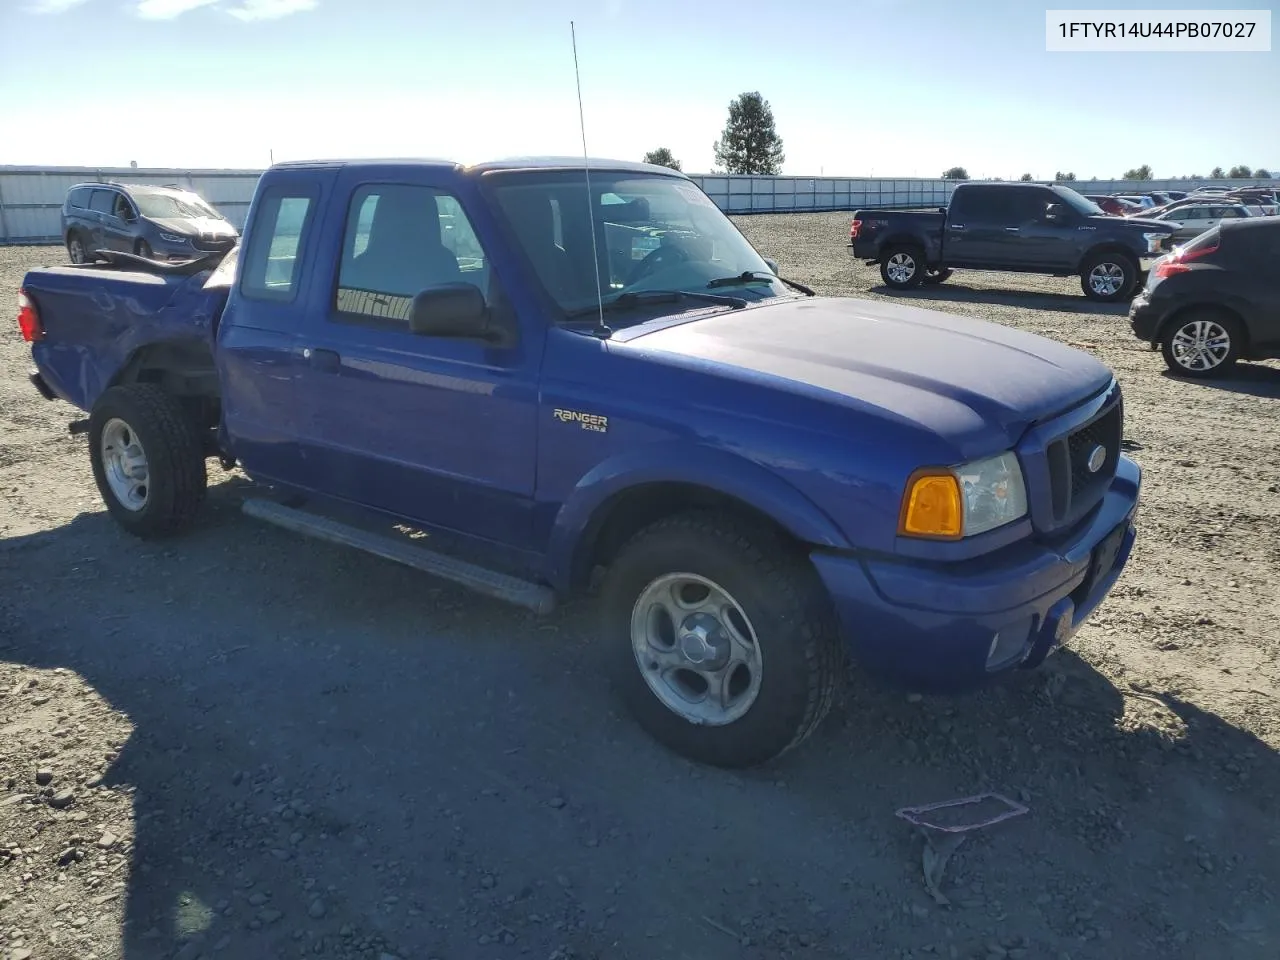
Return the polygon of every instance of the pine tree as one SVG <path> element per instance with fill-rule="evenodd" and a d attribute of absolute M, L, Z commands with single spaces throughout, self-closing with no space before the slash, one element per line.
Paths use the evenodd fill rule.
<path fill-rule="evenodd" d="M 785 158 L 782 139 L 778 136 L 771 107 L 759 92 L 744 92 L 730 104 L 727 123 L 720 138 L 714 145 L 716 162 L 729 174 L 753 174 L 776 175 L 780 173 Z"/>

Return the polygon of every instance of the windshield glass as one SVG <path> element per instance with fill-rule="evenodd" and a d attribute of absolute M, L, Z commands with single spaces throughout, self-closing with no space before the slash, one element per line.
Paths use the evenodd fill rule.
<path fill-rule="evenodd" d="M 1092 216 L 1105 215 L 1104 211 L 1095 203 L 1071 188 L 1063 187 L 1054 187 L 1055 191 L 1063 200 L 1067 204 L 1078 213 L 1085 216 Z"/>
<path fill-rule="evenodd" d="M 147 193 L 136 193 L 133 198 L 143 216 L 154 218 L 198 218 L 203 217 L 222 219 L 220 215 L 197 196 L 193 195 L 184 196 L 175 194 Z"/>
<path fill-rule="evenodd" d="M 790 295 L 788 288 L 772 276 L 766 263 L 728 218 L 693 183 L 674 177 L 592 170 L 590 204 L 583 170 L 524 172 L 494 175 L 494 191 L 499 207 L 546 290 L 566 313 L 576 313 L 597 305 L 596 271 L 593 262 L 592 220 L 598 256 L 601 291 L 606 304 L 626 294 L 650 291 L 715 292 L 750 300 Z M 711 281 L 758 272 L 761 279 L 749 279 L 739 285 L 709 288 Z"/>

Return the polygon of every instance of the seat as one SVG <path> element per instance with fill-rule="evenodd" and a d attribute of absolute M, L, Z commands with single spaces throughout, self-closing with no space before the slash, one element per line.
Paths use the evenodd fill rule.
<path fill-rule="evenodd" d="M 508 217 L 539 277 L 553 297 L 562 303 L 571 302 L 581 291 L 583 286 L 573 260 L 567 251 L 555 242 L 555 216 L 549 195 L 537 190 L 517 190 L 512 191 L 504 201 Z"/>
<path fill-rule="evenodd" d="M 349 262 L 343 271 L 342 286 L 411 298 L 424 289 L 444 283 L 459 282 L 462 278 L 456 256 L 442 243 L 439 213 L 434 194 L 425 187 L 395 186 L 379 190 L 366 248 Z"/>

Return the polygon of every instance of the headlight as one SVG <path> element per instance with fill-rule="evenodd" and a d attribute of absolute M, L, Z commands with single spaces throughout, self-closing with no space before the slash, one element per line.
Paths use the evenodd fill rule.
<path fill-rule="evenodd" d="M 1166 234 L 1155 232 L 1144 232 L 1143 235 L 1147 242 L 1149 252 L 1155 252 L 1159 251 Z"/>
<path fill-rule="evenodd" d="M 1025 483 L 1016 455 L 1010 451 L 1003 454 L 951 468 L 932 468 L 916 471 L 909 480 L 904 495 L 899 531 L 901 535 L 924 538 L 956 540 L 986 532 L 1021 518 L 1028 510 Z"/>
<path fill-rule="evenodd" d="M 168 234 L 161 232 L 160 236 L 162 240 L 173 243 L 182 243 L 186 242 L 188 238 L 184 236 Z"/>

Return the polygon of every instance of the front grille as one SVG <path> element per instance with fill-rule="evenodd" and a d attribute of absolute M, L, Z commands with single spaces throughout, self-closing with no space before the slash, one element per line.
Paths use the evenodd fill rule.
<path fill-rule="evenodd" d="M 1077 519 L 1100 500 L 1115 474 L 1120 454 L 1123 426 L 1123 403 L 1118 399 L 1096 417 L 1063 438 L 1055 441 L 1048 448 L 1054 519 L 1055 523 Z M 1102 463 L 1094 470 L 1089 469 L 1090 458 L 1098 447 L 1102 448 Z"/>
<path fill-rule="evenodd" d="M 231 237 L 224 237 L 222 238 L 194 238 L 193 243 L 194 247 L 198 250 L 214 252 L 224 251 L 229 249 L 235 244 L 235 238 Z"/>

